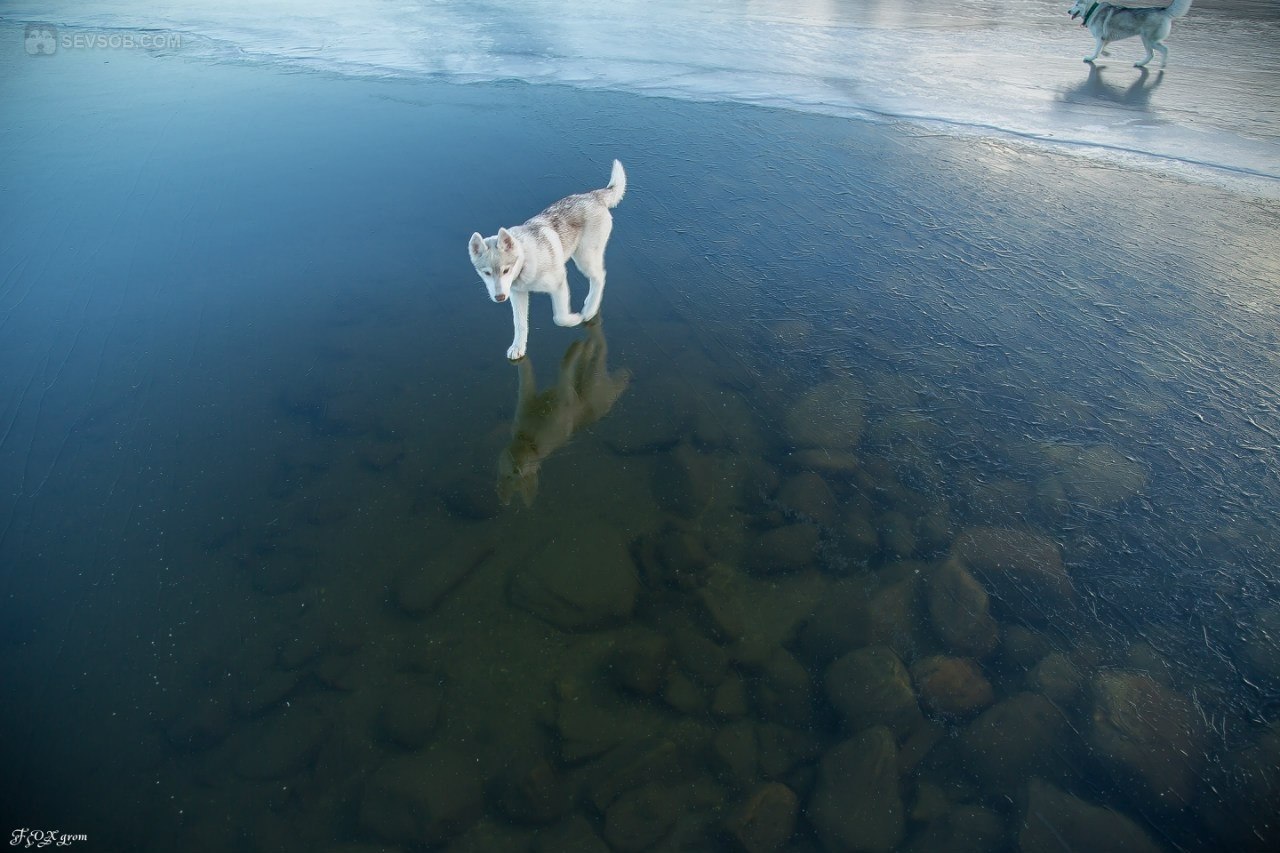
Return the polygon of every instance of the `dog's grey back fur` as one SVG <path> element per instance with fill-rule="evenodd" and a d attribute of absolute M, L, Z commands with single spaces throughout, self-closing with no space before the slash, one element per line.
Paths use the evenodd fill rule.
<path fill-rule="evenodd" d="M 608 210 L 618 205 L 625 191 L 625 179 L 618 185 L 612 183 L 606 188 L 570 195 L 555 202 L 520 226 L 543 245 L 549 241 L 542 229 L 549 228 L 560 238 L 564 259 L 573 256 L 581 241 L 584 230 L 604 219 L 609 219 Z"/>

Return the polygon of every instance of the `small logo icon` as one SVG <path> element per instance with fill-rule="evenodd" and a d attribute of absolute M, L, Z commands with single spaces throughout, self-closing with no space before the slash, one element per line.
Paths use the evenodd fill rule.
<path fill-rule="evenodd" d="M 29 24 L 25 31 L 25 49 L 28 54 L 34 56 L 44 56 L 53 55 L 57 49 L 57 35 L 56 28 L 48 24 Z"/>

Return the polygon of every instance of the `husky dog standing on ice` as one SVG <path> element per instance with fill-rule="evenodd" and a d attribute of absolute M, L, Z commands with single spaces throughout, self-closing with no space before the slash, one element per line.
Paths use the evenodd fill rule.
<path fill-rule="evenodd" d="M 604 252 L 612 227 L 610 209 L 617 206 L 625 193 L 626 177 L 621 162 L 614 160 L 609 184 L 606 188 L 568 196 L 553 204 L 521 225 L 499 229 L 497 236 L 485 238 L 477 232 L 470 238 L 469 249 L 472 262 L 495 302 L 512 301 L 515 338 L 507 352 L 508 359 L 517 360 L 525 355 L 527 344 L 529 293 L 544 292 L 551 296 L 555 324 L 562 326 L 576 326 L 595 317 L 600 309 L 605 281 Z M 570 257 L 588 279 L 590 287 L 581 313 L 571 313 L 566 264 Z"/>
<path fill-rule="evenodd" d="M 1084 58 L 1084 62 L 1093 63 L 1110 43 L 1139 35 L 1146 49 L 1146 56 L 1134 66 L 1145 67 L 1157 49 L 1161 55 L 1161 68 L 1167 63 L 1168 50 L 1163 43 L 1170 33 L 1173 19 L 1185 16 L 1194 0 L 1174 0 L 1167 8 L 1133 8 L 1092 0 L 1076 0 L 1069 10 L 1071 18 L 1082 18 L 1082 23 L 1094 37 L 1096 42 L 1094 52 Z"/>

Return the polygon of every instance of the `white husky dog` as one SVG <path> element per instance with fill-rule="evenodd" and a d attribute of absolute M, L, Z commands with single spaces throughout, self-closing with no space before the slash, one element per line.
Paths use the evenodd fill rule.
<path fill-rule="evenodd" d="M 620 161 L 614 160 L 609 184 L 606 188 L 569 196 L 556 202 L 520 226 L 499 229 L 497 236 L 485 238 L 477 232 L 470 237 L 469 248 L 471 260 L 495 302 L 511 301 L 514 325 L 514 339 L 506 355 L 516 361 L 525 355 L 527 344 L 529 293 L 546 291 L 551 297 L 555 324 L 562 326 L 576 326 L 595 317 L 600 309 L 605 281 L 604 252 L 612 227 L 611 209 L 619 204 L 626 190 L 626 176 Z M 590 287 L 581 313 L 571 313 L 566 265 L 569 257 L 588 279 Z"/>
<path fill-rule="evenodd" d="M 1101 54 L 1109 43 L 1140 35 L 1147 55 L 1134 66 L 1145 67 L 1153 57 L 1153 51 L 1158 50 L 1161 55 L 1161 68 L 1167 63 L 1168 50 L 1163 43 L 1170 33 L 1173 19 L 1185 16 L 1194 0 L 1174 0 L 1168 7 L 1146 8 L 1133 8 L 1091 0 L 1076 0 L 1068 12 L 1072 18 L 1082 18 L 1082 23 L 1095 38 L 1095 50 L 1083 60 L 1092 64 Z"/>

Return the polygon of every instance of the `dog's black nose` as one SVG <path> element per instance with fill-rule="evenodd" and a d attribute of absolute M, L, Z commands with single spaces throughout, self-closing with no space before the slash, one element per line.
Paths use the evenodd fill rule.
<path fill-rule="evenodd" d="M 506 295 L 499 294 L 494 296 L 494 300 L 499 303 L 505 302 L 507 299 Z"/>

